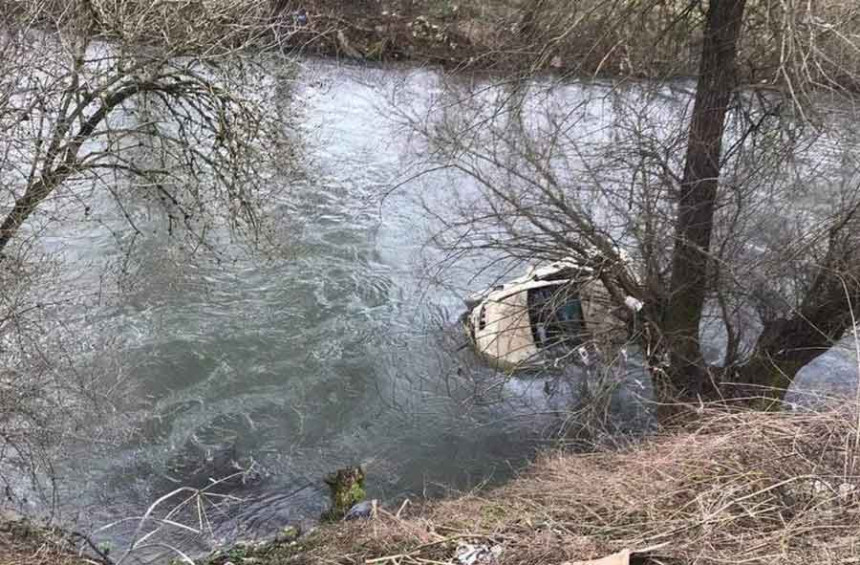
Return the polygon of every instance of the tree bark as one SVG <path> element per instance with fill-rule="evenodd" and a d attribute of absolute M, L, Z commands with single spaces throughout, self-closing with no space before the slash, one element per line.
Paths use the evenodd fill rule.
<path fill-rule="evenodd" d="M 668 305 L 664 317 L 663 327 L 668 346 L 668 370 L 655 375 L 656 391 L 661 402 L 687 401 L 714 397 L 720 389 L 705 366 L 699 342 L 699 329 L 707 290 L 709 255 L 720 171 L 722 143 L 725 119 L 736 82 L 735 66 L 738 40 L 744 16 L 745 0 L 711 0 L 708 11 L 695 99 L 690 124 L 685 166 L 677 208 L 676 232 L 672 258 Z"/>
<path fill-rule="evenodd" d="M 743 397 L 750 403 L 766 409 L 778 405 L 800 369 L 833 347 L 853 325 L 860 311 L 860 287 L 857 276 L 858 247 L 853 233 L 857 226 L 843 225 L 839 229 L 830 239 L 826 258 L 822 263 L 800 306 L 791 317 L 767 320 L 749 362 L 733 370 L 725 384 L 725 394 L 735 397 Z"/>

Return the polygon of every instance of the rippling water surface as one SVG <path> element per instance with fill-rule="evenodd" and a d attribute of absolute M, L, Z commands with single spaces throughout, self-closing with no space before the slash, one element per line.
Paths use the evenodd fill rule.
<path fill-rule="evenodd" d="M 303 62 L 292 96 L 299 128 L 302 176 L 291 183 L 276 210 L 286 244 L 285 258 L 246 258 L 227 265 L 164 259 L 164 241 L 154 234 L 136 244 L 135 274 L 119 298 L 88 309 L 87 320 L 95 332 L 112 334 L 122 346 L 121 365 L 140 405 L 139 432 L 117 445 L 89 446 L 66 470 L 65 511 L 83 523 L 98 525 L 141 513 L 153 500 L 181 485 L 202 486 L 241 467 L 254 466 L 246 484 L 229 489 L 246 501 L 211 517 L 218 535 L 266 535 L 293 521 L 317 517 L 328 502 L 322 476 L 342 466 L 360 463 L 367 467 L 369 495 L 386 500 L 435 494 L 449 487 L 466 488 L 508 476 L 535 452 L 556 419 L 529 415 L 563 405 L 543 392 L 543 382 L 511 381 L 504 387 L 491 386 L 493 373 L 476 365 L 459 335 L 460 292 L 475 288 L 468 274 L 447 273 L 444 287 L 432 283 L 433 249 L 426 247 L 430 227 L 413 190 L 402 189 L 383 197 L 409 171 L 409 136 L 384 111 L 395 96 L 433 96 L 437 76 L 429 70 L 351 68 L 313 60 Z M 58 233 L 54 244 L 83 263 L 116 253 L 114 235 L 96 228 L 89 232 Z M 424 200 L 433 199 L 435 185 L 452 179 L 432 176 L 413 183 Z M 98 277 L 82 267 L 76 283 L 98 286 Z M 122 539 L 127 532 L 104 535 Z"/>
<path fill-rule="evenodd" d="M 367 467 L 370 495 L 386 500 L 437 493 L 443 485 L 464 488 L 508 476 L 542 446 L 547 433 L 559 420 L 545 414 L 564 405 L 565 395 L 547 395 L 543 381 L 512 380 L 503 386 L 491 386 L 492 371 L 476 367 L 456 328 L 461 292 L 477 286 L 464 271 L 445 272 L 445 286 L 434 285 L 434 272 L 426 267 L 439 257 L 426 243 L 432 228 L 415 196 L 417 190 L 426 201 L 445 193 L 443 183 L 467 181 L 441 175 L 424 177 L 382 198 L 410 169 L 410 136 L 385 114 L 388 103 L 400 96 L 434 97 L 438 77 L 429 70 L 353 68 L 309 60 L 303 63 L 293 95 L 303 148 L 300 158 L 307 174 L 291 182 L 288 199 L 277 205 L 289 243 L 286 260 L 248 259 L 225 266 L 165 261 L 159 239 L 140 243 L 136 281 L 118 300 L 90 314 L 99 331 L 115 333 L 123 345 L 122 361 L 137 398 L 151 410 L 139 423 L 142 431 L 118 446 L 92 447 L 66 472 L 73 474 L 70 512 L 83 522 L 99 524 L 139 513 L 153 500 L 182 484 L 204 485 L 208 479 L 232 473 L 235 465 L 253 465 L 256 472 L 233 492 L 247 501 L 212 519 L 220 535 L 266 535 L 287 523 L 320 515 L 328 497 L 320 478 L 336 468 L 360 462 Z M 112 235 L 97 232 L 63 243 L 81 256 L 110 252 Z M 854 374 L 849 358 L 835 354 L 819 361 L 825 374 Z"/>

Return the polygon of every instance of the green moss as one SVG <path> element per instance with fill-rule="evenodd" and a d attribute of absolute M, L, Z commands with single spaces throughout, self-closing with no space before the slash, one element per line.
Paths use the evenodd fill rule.
<path fill-rule="evenodd" d="M 366 497 L 366 492 L 360 484 L 356 483 L 351 486 L 348 493 L 348 499 L 353 503 L 350 505 L 363 501 Z"/>
<path fill-rule="evenodd" d="M 330 488 L 331 508 L 323 514 L 322 519 L 328 521 L 334 521 L 342 519 L 352 506 L 366 499 L 366 492 L 364 487 L 365 475 L 364 471 L 359 465 L 342 469 L 326 477 L 325 481 Z"/>
<path fill-rule="evenodd" d="M 307 562 L 309 558 L 306 554 L 309 550 L 326 542 L 323 535 L 314 534 L 301 538 L 300 529 L 295 526 L 286 526 L 274 541 L 261 544 L 238 544 L 228 549 L 218 551 L 203 562 L 203 565 L 224 565 L 229 562 L 236 563 L 253 563 L 257 565 L 297 565 Z M 358 466 L 341 469 L 325 478 L 330 490 L 332 507 L 322 516 L 322 520 L 333 521 L 340 520 L 352 506 L 366 499 L 366 493 L 364 485 L 365 475 L 364 470 Z"/>
<path fill-rule="evenodd" d="M 482 507 L 480 511 L 482 519 L 486 522 L 497 522 L 502 520 L 506 517 L 508 513 L 506 508 L 500 505 L 493 504 L 489 504 Z"/>

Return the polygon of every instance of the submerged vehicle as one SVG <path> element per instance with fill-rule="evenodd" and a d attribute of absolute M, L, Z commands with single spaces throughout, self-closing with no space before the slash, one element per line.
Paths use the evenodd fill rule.
<path fill-rule="evenodd" d="M 529 370 L 556 367 L 569 360 L 576 361 L 582 358 L 585 351 L 584 347 L 607 318 L 608 310 L 607 292 L 591 270 L 571 260 L 564 260 L 539 268 L 530 268 L 525 276 L 489 288 L 464 299 L 468 310 L 463 317 L 464 330 L 476 351 L 492 365 L 504 370 Z"/>

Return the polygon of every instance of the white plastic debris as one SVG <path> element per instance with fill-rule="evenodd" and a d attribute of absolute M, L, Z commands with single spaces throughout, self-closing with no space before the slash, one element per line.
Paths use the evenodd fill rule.
<path fill-rule="evenodd" d="M 589 355 L 588 351 L 585 347 L 581 346 L 576 350 L 582 362 L 583 363 L 587 365 L 589 364 Z"/>
<path fill-rule="evenodd" d="M 631 310 L 635 312 L 639 312 L 643 307 L 643 303 L 637 299 L 631 296 L 627 296 L 624 301 L 626 306 Z"/>
<path fill-rule="evenodd" d="M 473 565 L 477 563 L 481 554 L 489 552 L 489 548 L 485 545 L 462 544 L 457 548 L 456 557 L 457 561 L 462 565 Z"/>
<path fill-rule="evenodd" d="M 491 565 L 497 563 L 503 551 L 502 547 L 497 545 L 492 547 L 484 544 L 478 545 L 463 543 L 458 546 L 456 553 L 457 562 L 461 565 Z"/>

